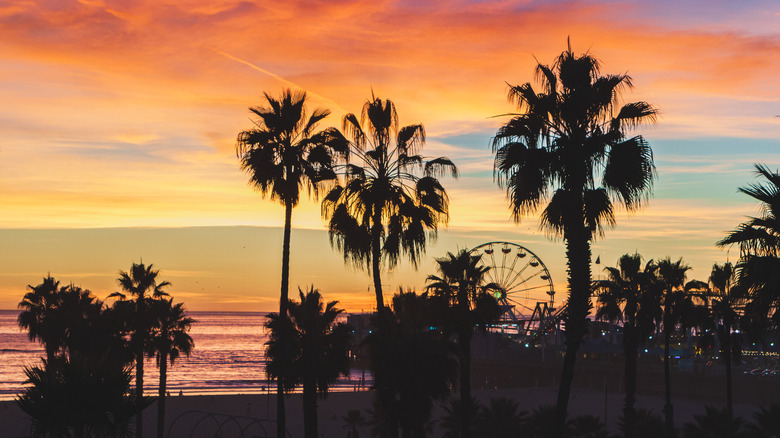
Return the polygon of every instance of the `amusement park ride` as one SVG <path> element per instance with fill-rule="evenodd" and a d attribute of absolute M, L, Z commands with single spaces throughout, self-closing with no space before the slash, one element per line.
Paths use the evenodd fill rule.
<path fill-rule="evenodd" d="M 490 285 L 494 290 L 493 294 L 503 311 L 501 318 L 493 329 L 518 338 L 519 341 L 532 346 L 540 342 L 545 335 L 558 332 L 567 304 L 555 308 L 555 294 L 553 282 L 547 267 L 537 255 L 524 246 L 509 242 L 490 242 L 477 246 L 471 250 L 472 255 L 480 257 L 480 265 L 489 268 L 483 279 L 483 286 Z"/>

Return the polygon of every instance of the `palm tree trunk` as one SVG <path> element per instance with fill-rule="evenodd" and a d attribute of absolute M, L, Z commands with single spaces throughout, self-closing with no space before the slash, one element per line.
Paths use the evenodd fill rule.
<path fill-rule="evenodd" d="M 49 380 L 52 385 L 56 377 L 55 374 L 55 367 L 54 363 L 55 359 L 56 348 L 51 348 L 47 343 L 46 348 L 46 353 L 47 357 L 46 370 Z"/>
<path fill-rule="evenodd" d="M 724 356 L 726 372 L 726 405 L 728 421 L 728 426 L 727 437 L 733 437 L 733 398 L 732 389 L 731 344 L 731 325 L 727 323 L 724 326 L 723 348 L 722 353 Z"/>
<path fill-rule="evenodd" d="M 287 318 L 288 293 L 289 281 L 290 247 L 292 203 L 288 202 L 285 205 L 285 221 L 283 241 L 282 266 L 282 272 L 279 315 L 283 318 Z M 284 378 L 277 378 L 277 410 L 276 414 L 277 420 L 277 438 L 284 438 L 286 433 L 286 418 L 284 394 Z M 281 339 L 281 344 L 284 349 L 287 344 L 284 339 Z M 283 350 L 282 354 L 286 359 L 287 355 Z M 284 330 L 281 336 L 286 336 Z"/>
<path fill-rule="evenodd" d="M 669 319 L 667 311 L 668 303 L 665 307 L 664 311 L 667 316 L 664 323 L 664 372 L 665 394 L 666 401 L 664 409 L 666 428 L 666 438 L 674 438 L 674 431 L 673 408 L 671 401 L 671 370 L 669 346 L 670 344 L 670 332 L 671 328 L 667 323 Z"/>
<path fill-rule="evenodd" d="M 565 339 L 566 349 L 556 407 L 556 418 L 554 436 L 560 438 L 564 436 L 568 405 L 574 373 L 574 369 L 577 353 L 586 331 L 586 323 L 589 310 L 591 271 L 590 266 L 591 254 L 588 230 L 584 228 L 581 217 L 579 223 L 569 227 L 565 233 L 567 262 L 568 266 L 568 278 L 570 292 L 565 320 Z"/>
<path fill-rule="evenodd" d="M 318 438 L 317 399 L 316 384 L 314 380 L 308 377 L 303 386 L 303 394 L 304 438 Z"/>
<path fill-rule="evenodd" d="M 471 392 L 471 366 L 470 362 L 471 354 L 471 331 L 469 326 L 463 326 L 459 337 L 461 353 L 461 376 L 460 387 L 461 403 L 465 410 L 462 420 L 462 429 L 461 438 L 471 438 L 471 424 L 474 412 L 473 411 L 474 407 L 471 403 L 472 399 Z"/>
<path fill-rule="evenodd" d="M 138 347 L 136 354 L 136 395 L 139 403 L 143 400 L 143 367 L 144 363 L 143 346 L 143 338 L 140 342 L 141 347 Z M 143 411 L 139 411 L 136 417 L 136 438 L 143 438 Z"/>
<path fill-rule="evenodd" d="M 161 352 L 160 367 L 160 376 L 158 396 L 158 405 L 157 428 L 157 438 L 163 438 L 164 434 L 165 414 L 166 397 L 167 375 L 167 362 L 168 352 Z"/>
<path fill-rule="evenodd" d="M 638 342 L 636 328 L 632 322 L 624 325 L 624 331 L 625 381 L 626 393 L 623 413 L 624 421 L 624 433 L 625 438 L 632 438 L 635 434 L 635 401 L 636 385 L 637 363 L 637 352 Z M 633 312 L 637 312 L 634 307 Z"/>
<path fill-rule="evenodd" d="M 393 332 L 394 317 L 389 308 L 382 308 L 376 315 L 375 329 L 378 336 L 375 350 L 372 354 L 374 377 L 375 403 L 374 412 L 379 421 L 379 437 L 384 438 L 398 438 L 399 430 L 399 421 L 398 408 L 399 402 L 396 398 L 395 393 L 396 383 L 392 381 L 392 372 L 389 368 L 392 361 L 390 355 L 393 354 L 391 350 Z"/>
<path fill-rule="evenodd" d="M 457 292 L 457 303 L 458 321 L 459 325 L 457 334 L 460 351 L 460 385 L 461 405 L 464 409 L 461 424 L 462 428 L 461 433 L 462 438 L 471 438 L 471 422 L 474 414 L 473 410 L 471 392 L 471 340 L 472 328 L 469 316 L 469 296 L 464 284 L 460 283 Z"/>
<path fill-rule="evenodd" d="M 381 219 L 381 210 L 379 214 L 374 214 L 374 225 L 371 232 L 371 251 L 372 273 L 375 291 L 377 306 L 377 312 L 380 312 L 384 308 L 382 287 L 381 280 L 381 226 L 379 222 Z"/>

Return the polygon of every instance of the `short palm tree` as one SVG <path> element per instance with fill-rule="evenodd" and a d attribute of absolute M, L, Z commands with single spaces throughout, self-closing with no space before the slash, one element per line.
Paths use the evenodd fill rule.
<path fill-rule="evenodd" d="M 652 411 L 642 408 L 636 410 L 634 422 L 635 438 L 657 438 L 663 436 L 665 432 L 665 426 L 663 418 Z M 625 434 L 626 428 L 625 418 L 621 416 L 618 420 L 618 429 Z"/>
<path fill-rule="evenodd" d="M 650 260 L 642 270 L 641 257 L 637 254 L 620 256 L 617 267 L 607 267 L 608 279 L 596 282 L 596 287 L 599 292 L 598 301 L 599 307 L 595 316 L 599 319 L 606 319 L 612 322 L 623 321 L 623 343 L 625 367 L 625 383 L 626 393 L 623 412 L 626 438 L 633 437 L 636 432 L 635 425 L 636 410 L 634 406 L 635 402 L 636 380 L 638 349 L 641 343 L 654 331 L 655 325 L 660 319 L 660 297 L 653 284 L 655 265 Z"/>
<path fill-rule="evenodd" d="M 172 299 L 155 300 L 151 309 L 156 322 L 151 333 L 149 355 L 156 357 L 159 370 L 157 433 L 157 438 L 163 438 L 164 433 L 168 362 L 173 365 L 176 359 L 182 355 L 189 356 L 194 346 L 193 338 L 187 333 L 196 321 L 186 315 L 183 303 L 172 304 Z"/>
<path fill-rule="evenodd" d="M 135 378 L 136 397 L 143 400 L 144 356 L 151 338 L 151 332 L 156 322 L 151 307 L 153 301 L 169 295 L 163 290 L 171 284 L 167 281 L 158 282 L 159 271 L 154 269 L 152 264 L 146 265 L 142 262 L 137 264 L 133 263 L 129 271 L 120 271 L 117 281 L 123 292 L 114 292 L 108 297 L 117 297 L 120 301 L 128 303 L 124 306 L 129 314 L 128 326 L 131 347 L 135 354 L 136 369 Z M 136 417 L 136 437 L 143 438 L 143 414 L 141 410 Z M 132 297 L 128 302 L 128 294 Z"/>
<path fill-rule="evenodd" d="M 329 230 L 331 241 L 343 254 L 345 261 L 350 261 L 358 267 L 369 269 L 372 273 L 378 311 L 384 308 L 381 274 L 383 262 L 390 269 L 394 268 L 403 254 L 416 266 L 426 247 L 428 232 L 435 236 L 439 224 L 448 221 L 448 199 L 446 191 L 437 178 L 448 172 L 456 178 L 458 170 L 449 159 L 442 157 L 426 161 L 418 153 L 425 143 L 424 125 L 418 124 L 398 128 L 398 118 L 394 102 L 373 97 L 364 103 L 360 121 L 355 114 L 345 115 L 342 128 L 350 139 L 346 164 L 343 168 L 344 181 L 333 188 L 324 199 L 322 205 L 323 216 L 329 219 Z"/>
<path fill-rule="evenodd" d="M 754 422 L 747 425 L 747 429 L 752 433 L 748 435 L 757 438 L 774 438 L 780 436 L 780 404 L 773 402 L 768 407 L 760 406 L 758 411 L 753 414 Z"/>
<path fill-rule="evenodd" d="M 694 415 L 694 422 L 685 424 L 683 430 L 683 438 L 741 438 L 750 436 L 745 429 L 745 421 L 740 417 L 733 418 L 726 410 L 722 410 L 705 404 L 705 415 Z"/>
<path fill-rule="evenodd" d="M 346 142 L 338 132 L 331 129 L 317 132 L 317 125 L 331 113 L 328 109 L 316 108 L 310 115 L 306 108 L 307 96 L 305 92 L 285 89 L 278 99 L 264 92 L 266 103 L 249 109 L 258 118 L 254 128 L 238 133 L 236 145 L 236 153 L 241 163 L 241 169 L 250 175 L 250 184 L 263 196 L 279 202 L 285 207 L 279 316 L 286 317 L 287 313 L 290 261 L 290 242 L 292 209 L 299 203 L 301 188 L 305 190 L 316 199 L 322 182 L 336 178 L 333 168 L 334 154 L 346 151 Z M 286 432 L 283 387 L 279 381 L 277 387 L 277 436 L 282 437 Z"/>
<path fill-rule="evenodd" d="M 62 293 L 61 306 L 67 316 L 67 336 L 65 342 L 65 352 L 69 354 L 77 353 L 86 356 L 99 357 L 105 355 L 123 364 L 133 363 L 134 354 L 129 347 L 125 337 L 127 326 L 126 321 L 130 315 L 126 313 L 116 312 L 114 308 L 105 306 L 104 302 L 92 296 L 90 292 L 72 284 Z"/>
<path fill-rule="evenodd" d="M 457 254 L 449 253 L 444 257 L 436 259 L 439 275 L 429 275 L 427 289 L 430 292 L 445 299 L 450 307 L 451 321 L 458 341 L 459 351 L 460 377 L 459 382 L 461 402 L 466 407 L 471 399 L 471 343 L 475 326 L 487 324 L 498 319 L 500 312 L 498 304 L 489 291 L 496 288 L 493 284 L 483 285 L 483 280 L 489 268 L 479 264 L 480 255 L 473 255 L 467 250 L 461 250 Z M 463 422 L 462 429 L 462 438 L 469 438 L 471 429 L 470 421 L 473 415 L 463 415 L 459 418 Z"/>
<path fill-rule="evenodd" d="M 673 407 L 671 400 L 671 368 L 670 341 L 672 333 L 685 317 L 689 316 L 694 307 L 691 298 L 686 292 L 684 288 L 686 281 L 686 273 L 690 268 L 681 258 L 674 262 L 668 256 L 657 263 L 656 281 L 663 296 L 663 321 L 664 347 L 664 362 L 665 404 L 664 408 L 666 432 L 666 438 L 673 438 L 674 434 Z"/>
<path fill-rule="evenodd" d="M 336 307 L 339 303 L 333 300 L 324 305 L 320 292 L 313 287 L 305 293 L 299 289 L 300 302 L 290 301 L 288 305 L 289 318 L 285 318 L 276 313 L 269 314 L 266 326 L 271 330 L 267 353 L 269 358 L 266 371 L 271 377 L 279 379 L 290 390 L 298 384 L 303 385 L 304 430 L 306 438 L 318 438 L 317 401 L 317 394 L 327 395 L 329 386 L 341 376 L 349 374 L 349 353 L 351 342 L 351 327 L 344 323 L 337 323 L 336 319 L 344 311 Z"/>
<path fill-rule="evenodd" d="M 100 313 L 103 309 L 103 302 L 99 300 L 87 290 L 71 284 L 66 287 L 62 288 L 59 294 L 58 312 L 62 314 L 60 318 L 65 327 L 64 350 L 69 352 L 74 350 L 86 352 L 92 347 L 91 343 L 101 344 L 98 348 L 104 348 L 105 345 L 90 338 L 89 334 L 94 334 L 94 330 L 90 330 L 90 323 L 100 319 Z"/>
<path fill-rule="evenodd" d="M 22 301 L 18 304 L 18 308 L 22 310 L 19 315 L 17 321 L 20 328 L 27 330 L 30 341 L 36 340 L 43 344 L 46 355 L 47 363 L 53 363 L 56 353 L 64 346 L 67 328 L 62 318 L 62 312 L 59 311 L 63 288 L 59 287 L 59 282 L 49 275 L 43 279 L 42 283 L 36 286 L 28 285 L 29 292 L 25 294 Z"/>
<path fill-rule="evenodd" d="M 477 429 L 479 438 L 513 438 L 519 436 L 523 430 L 524 417 L 526 413 L 519 410 L 518 404 L 514 400 L 503 397 L 497 397 L 490 400 L 489 404 L 481 409 L 477 417 Z"/>
<path fill-rule="evenodd" d="M 25 368 L 28 386 L 16 400 L 21 409 L 32 417 L 35 436 L 126 436 L 129 432 L 129 422 L 136 413 L 149 405 L 154 400 L 127 395 L 132 376 L 131 368 L 126 365 L 131 362 L 131 355 L 127 354 L 123 316 L 129 315 L 115 313 L 112 308 L 107 308 L 86 290 L 71 285 L 58 290 L 55 302 L 56 306 L 50 309 L 50 316 L 57 321 L 48 328 L 57 326 L 63 340 L 55 356 L 43 361 L 43 367 L 37 366 Z M 57 281 L 48 281 L 49 286 L 55 285 Z"/>
<path fill-rule="evenodd" d="M 153 400 L 147 397 L 139 398 L 129 392 L 132 376 L 130 368 L 124 368 L 122 364 L 105 357 L 89 357 L 76 353 L 69 356 L 63 355 L 57 357 L 43 368 L 36 366 L 26 367 L 24 371 L 27 378 L 25 391 L 15 399 L 16 404 L 32 418 L 34 437 L 122 437 L 131 436 L 129 423 L 133 416 L 151 404 Z M 48 369 L 54 370 L 55 379 L 50 379 Z"/>
<path fill-rule="evenodd" d="M 713 265 L 709 281 L 714 296 L 712 302 L 712 312 L 717 324 L 717 334 L 721 347 L 720 355 L 723 359 L 726 371 L 726 414 L 733 419 L 732 362 L 740 355 L 739 338 L 731 332 L 737 328 L 740 310 L 744 300 L 744 288 L 736 283 L 736 271 L 733 265 L 728 262 L 722 265 Z"/>
<path fill-rule="evenodd" d="M 344 423 L 343 428 L 348 429 L 347 438 L 360 438 L 359 428 L 368 424 L 368 422 L 359 409 L 352 409 L 347 411 L 346 415 L 342 416 L 341 419 Z"/>
<path fill-rule="evenodd" d="M 536 211 L 547 201 L 541 216 L 541 227 L 563 238 L 566 245 L 569 291 L 566 322 L 566 348 L 557 405 L 558 412 L 556 436 L 562 436 L 574 370 L 576 354 L 584 336 L 591 292 L 591 240 L 615 223 L 612 204 L 619 202 L 630 211 L 638 209 L 650 193 L 655 172 L 651 148 L 642 136 L 627 136 L 627 132 L 645 122 L 655 122 L 657 111 L 647 102 L 636 102 L 620 105 L 620 94 L 632 86 L 631 78 L 625 74 L 600 76 L 600 62 L 588 53 L 577 57 L 569 46 L 556 60 L 553 66 L 538 64 L 535 71 L 543 89 L 539 92 L 529 83 L 510 87 L 508 99 L 518 104 L 520 113 L 499 129 L 491 144 L 496 155 L 494 166 L 499 185 L 506 188 L 513 217 L 518 222 L 522 216 Z"/>
<path fill-rule="evenodd" d="M 419 295 L 412 292 L 399 291 L 392 299 L 392 309 L 387 309 L 374 315 L 374 329 L 364 340 L 370 353 L 376 399 L 374 414 L 381 437 L 397 437 L 399 427 L 404 437 L 414 438 L 427 436 L 426 427 L 433 412 L 434 400 L 441 400 L 449 394 L 450 388 L 456 377 L 457 365 L 454 347 L 446 334 L 436 328 L 436 318 L 442 310 L 441 303 L 424 293 Z"/>

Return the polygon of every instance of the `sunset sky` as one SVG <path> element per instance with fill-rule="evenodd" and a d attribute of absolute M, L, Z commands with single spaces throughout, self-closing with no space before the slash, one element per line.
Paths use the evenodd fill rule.
<path fill-rule="evenodd" d="M 405 264 L 383 279 L 389 294 L 401 286 L 421 290 L 437 256 L 497 239 L 531 247 L 549 267 L 561 300 L 564 296 L 566 275 L 563 244 L 540 233 L 536 216 L 512 223 L 504 193 L 493 182 L 490 140 L 513 107 L 506 100 L 507 85 L 532 81 L 535 62 L 549 63 L 565 48 L 568 35 L 575 53 L 590 52 L 602 61 L 602 73 L 630 73 L 635 86 L 625 99 L 649 101 L 662 112 L 657 125 L 639 128 L 653 146 L 658 174 L 650 206 L 634 215 L 617 212 L 618 226 L 594 244 L 594 256 L 611 266 L 621 254 L 637 251 L 646 258 L 683 257 L 693 268 L 688 278 L 706 279 L 712 265 L 738 257 L 713 245 L 758 207 L 736 189 L 754 181 L 753 162 L 780 168 L 780 33 L 780 5 L 775 1 L 299 1 L 134 1 L 0 1 L 0 309 L 16 308 L 28 284 L 37 284 L 48 272 L 64 283 L 76 283 L 103 297 L 115 290 L 117 272 L 140 260 L 154 264 L 173 285 L 170 292 L 193 310 L 272 310 L 278 301 L 283 207 L 261 197 L 249 187 L 233 150 L 237 133 L 252 126 L 248 107 L 261 104 L 263 90 L 275 95 L 288 86 L 308 91 L 312 107 L 325 106 L 334 112 L 321 127 L 340 126 L 343 114 L 358 112 L 371 93 L 395 101 L 401 124 L 423 123 L 429 136 L 423 154 L 450 157 L 461 170 L 460 180 L 442 179 L 451 199 L 451 220 L 417 272 Z M 291 285 L 319 287 L 327 299 L 339 299 L 348 310 L 369 309 L 373 298 L 370 276 L 343 265 L 340 254 L 331 249 L 317 202 L 304 202 L 294 210 Z"/>

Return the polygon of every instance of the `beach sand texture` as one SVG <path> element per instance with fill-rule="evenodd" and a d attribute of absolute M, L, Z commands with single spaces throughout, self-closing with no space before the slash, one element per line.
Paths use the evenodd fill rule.
<path fill-rule="evenodd" d="M 217 423 L 224 423 L 222 437 L 239 437 L 241 428 L 246 427 L 246 437 L 262 437 L 260 430 L 250 419 L 275 419 L 275 401 L 273 395 L 215 395 L 211 396 L 173 396 L 169 398 L 166 433 L 170 430 L 169 438 L 214 437 Z M 319 403 L 320 436 L 325 438 L 346 437 L 347 431 L 341 418 L 350 409 L 364 410 L 371 407 L 373 395 L 371 391 L 332 393 Z M 610 430 L 616 431 L 622 403 L 622 394 L 595 390 L 577 389 L 572 394 L 570 405 L 571 415 L 590 414 L 604 419 L 605 409 Z M 554 388 L 515 388 L 511 389 L 475 390 L 475 396 L 484 404 L 494 397 L 511 397 L 518 403 L 521 410 L 530 411 L 541 405 L 554 403 L 557 393 Z M 26 437 L 29 431 L 29 420 L 13 402 L 0 402 L 0 423 L 4 437 L 15 438 Z M 302 404 L 300 393 L 287 396 L 288 430 L 291 437 L 303 437 Z M 699 400 L 678 400 L 674 401 L 676 423 L 678 427 L 704 412 L 703 402 Z M 663 405 L 663 397 L 638 395 L 637 406 L 659 413 Z M 152 405 L 145 413 L 145 436 L 154 438 L 156 423 L 156 405 Z M 735 414 L 749 420 L 757 407 L 757 402 L 735 404 Z M 276 433 L 273 424 L 267 423 L 265 427 L 269 437 Z M 368 426 L 361 429 L 361 436 L 370 436 Z M 443 411 L 439 406 L 434 414 L 434 418 L 440 417 Z M 441 436 L 441 431 L 436 431 L 433 436 Z M 721 405 L 714 399 L 711 404 Z"/>

